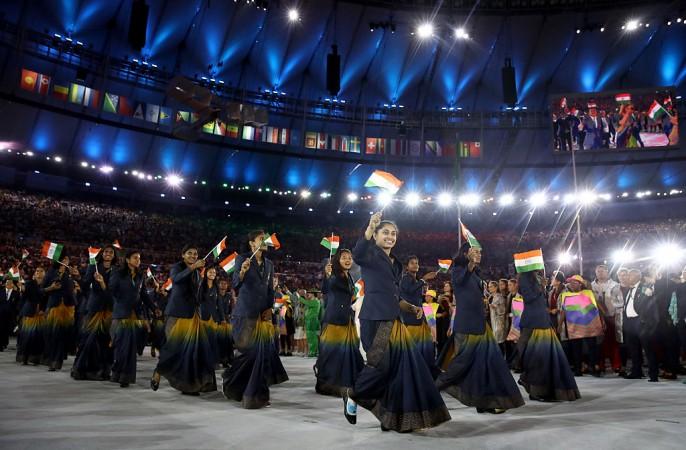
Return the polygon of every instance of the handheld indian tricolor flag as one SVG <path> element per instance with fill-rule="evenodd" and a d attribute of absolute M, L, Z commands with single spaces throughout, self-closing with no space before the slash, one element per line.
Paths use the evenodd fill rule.
<path fill-rule="evenodd" d="M 336 253 L 340 245 L 340 237 L 333 235 L 330 237 L 326 237 L 322 238 L 320 244 L 324 247 L 330 251 L 330 256 Z"/>
<path fill-rule="evenodd" d="M 96 258 L 99 253 L 101 249 L 93 247 L 89 247 L 88 249 L 89 259 L 89 264 L 91 265 L 95 265 L 98 263 L 97 262 Z"/>
<path fill-rule="evenodd" d="M 471 248 L 480 249 L 482 248 L 481 245 L 475 237 L 467 227 L 460 221 L 460 228 L 463 239 L 469 244 Z"/>
<path fill-rule="evenodd" d="M 537 270 L 544 270 L 544 262 L 541 249 L 521 253 L 514 254 L 514 261 L 516 272 L 519 273 L 529 272 Z"/>
<path fill-rule="evenodd" d="M 172 286 L 172 279 L 170 278 L 168 278 L 162 286 L 162 288 L 166 291 L 167 291 L 171 290 Z"/>
<path fill-rule="evenodd" d="M 366 182 L 364 186 L 367 187 L 376 187 L 384 189 L 394 194 L 399 190 L 403 183 L 403 182 L 390 173 L 378 170 L 375 170 Z"/>
<path fill-rule="evenodd" d="M 212 250 L 205 258 L 206 258 L 211 254 L 216 258 L 218 258 L 221 253 L 226 249 L 226 240 L 227 236 L 225 236 Z"/>
<path fill-rule="evenodd" d="M 653 102 L 648 110 L 648 115 L 652 120 L 656 120 L 667 114 L 668 116 L 668 112 L 664 109 L 662 105 L 656 101 L 653 101 Z"/>
<path fill-rule="evenodd" d="M 449 269 L 452 264 L 452 260 L 448 259 L 449 260 L 443 260 L 439 259 L 438 262 L 439 267 L 439 271 L 442 273 L 447 273 Z"/>
<path fill-rule="evenodd" d="M 281 247 L 280 242 L 279 242 L 275 233 L 273 233 L 262 242 L 268 246 L 272 247 L 276 250 L 277 250 Z"/>
<path fill-rule="evenodd" d="M 123 249 L 118 240 L 114 240 L 112 246 L 119 250 Z"/>
<path fill-rule="evenodd" d="M 354 300 L 362 302 L 364 300 L 365 292 L 365 285 L 364 280 L 360 279 L 354 284 L 355 294 Z"/>
<path fill-rule="evenodd" d="M 229 274 L 233 272 L 235 269 L 237 253 L 235 251 L 234 253 L 230 255 L 222 261 L 221 260 L 220 265 L 225 272 Z"/>
<path fill-rule="evenodd" d="M 150 267 L 148 267 L 147 270 L 146 274 L 147 278 L 154 278 L 154 275 Z"/>
<path fill-rule="evenodd" d="M 22 258 L 21 256 L 22 261 L 26 259 L 30 255 L 27 249 L 22 249 Z"/>
<path fill-rule="evenodd" d="M 621 93 L 615 95 L 615 99 L 617 103 L 623 104 L 627 104 L 631 102 L 631 94 L 627 93 Z"/>
<path fill-rule="evenodd" d="M 18 266 L 12 266 L 9 270 L 8 275 L 9 273 L 9 275 L 13 281 L 18 281 L 20 278 L 20 272 Z"/>
<path fill-rule="evenodd" d="M 54 261 L 59 261 L 61 253 L 64 245 L 48 241 L 45 241 L 42 248 L 41 255 L 45 257 Z"/>

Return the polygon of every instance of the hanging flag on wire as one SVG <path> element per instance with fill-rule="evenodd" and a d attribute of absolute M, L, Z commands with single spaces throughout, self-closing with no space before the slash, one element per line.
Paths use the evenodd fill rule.
<path fill-rule="evenodd" d="M 384 189 L 394 194 L 398 192 L 401 187 L 403 182 L 390 173 L 378 170 L 375 170 L 366 182 L 364 186 L 367 187 L 376 187 Z"/>

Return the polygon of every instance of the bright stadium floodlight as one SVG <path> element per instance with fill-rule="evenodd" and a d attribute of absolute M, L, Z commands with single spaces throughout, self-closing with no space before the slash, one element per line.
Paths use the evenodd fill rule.
<path fill-rule="evenodd" d="M 612 261 L 616 264 L 621 265 L 629 263 L 634 260 L 634 255 L 630 250 L 626 249 L 618 249 L 612 253 Z"/>
<path fill-rule="evenodd" d="M 474 193 L 467 193 L 469 194 L 464 194 L 459 197 L 459 202 L 464 206 L 470 207 L 474 207 L 478 205 L 481 199 L 481 198 L 478 194 Z"/>
<path fill-rule="evenodd" d="M 577 198 L 576 194 L 572 193 L 568 193 L 563 196 L 563 203 L 566 204 L 571 204 L 576 203 L 577 199 Z"/>
<path fill-rule="evenodd" d="M 559 253 L 557 258 L 557 262 L 562 266 L 570 265 L 575 258 L 574 255 L 573 255 L 568 252 L 563 252 Z"/>
<path fill-rule="evenodd" d="M 438 195 L 437 201 L 439 206 L 445 208 L 451 206 L 453 202 L 453 196 L 448 192 L 443 192 Z"/>
<path fill-rule="evenodd" d="M 455 38 L 459 39 L 463 39 L 465 40 L 469 39 L 469 35 L 464 28 L 460 27 L 458 28 L 456 28 L 454 32 Z"/>
<path fill-rule="evenodd" d="M 303 190 L 300 192 L 300 196 L 305 199 L 309 198 L 311 196 L 311 192 L 308 190 Z"/>
<path fill-rule="evenodd" d="M 417 30 L 417 34 L 420 39 L 427 39 L 433 36 L 434 30 L 434 28 L 432 24 L 428 22 L 425 22 L 418 26 Z"/>
<path fill-rule="evenodd" d="M 409 192 L 405 197 L 405 203 L 410 207 L 414 207 L 418 206 L 421 200 L 420 196 L 418 193 L 414 192 Z"/>
<path fill-rule="evenodd" d="M 633 31 L 639 28 L 639 24 L 638 20 L 632 19 L 633 20 L 628 20 L 625 25 L 625 29 L 628 31 Z"/>
<path fill-rule="evenodd" d="M 299 20 L 300 18 L 300 16 L 298 10 L 294 8 L 292 8 L 288 10 L 288 20 L 291 22 L 295 22 Z"/>
<path fill-rule="evenodd" d="M 389 192 L 383 191 L 377 195 L 377 201 L 382 207 L 386 207 L 387 206 L 392 202 L 393 198 L 393 197 Z"/>
<path fill-rule="evenodd" d="M 589 206 L 596 202 L 596 201 L 598 197 L 596 193 L 592 191 L 582 191 L 579 195 L 579 203 L 583 206 Z"/>
<path fill-rule="evenodd" d="M 657 246 L 653 251 L 652 258 L 662 267 L 672 267 L 682 262 L 686 252 L 678 245 L 674 243 L 665 243 Z"/>
<path fill-rule="evenodd" d="M 106 166 L 102 166 L 98 169 L 103 173 L 108 174 L 112 172 L 113 170 L 113 168 L 111 166 L 105 165 Z"/>
<path fill-rule="evenodd" d="M 530 204 L 535 208 L 543 207 L 546 203 L 547 201 L 547 197 L 545 193 L 546 192 L 537 192 L 532 195 L 529 199 Z"/>
<path fill-rule="evenodd" d="M 180 186 L 183 181 L 181 177 L 176 174 L 170 174 L 166 176 L 166 180 L 167 184 L 171 187 L 176 187 Z M 143 175 L 144 177 L 144 174 L 140 174 Z"/>
<path fill-rule="evenodd" d="M 352 193 L 352 192 L 348 194 L 347 197 L 348 202 L 354 202 L 358 200 L 358 196 L 356 193 Z"/>
<path fill-rule="evenodd" d="M 505 194 L 504 194 L 499 198 L 498 202 L 500 206 L 509 206 L 513 204 L 515 199 L 513 195 L 509 193 Z"/>

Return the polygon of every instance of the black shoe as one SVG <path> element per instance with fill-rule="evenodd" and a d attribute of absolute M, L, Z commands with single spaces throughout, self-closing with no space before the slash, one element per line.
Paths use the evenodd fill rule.
<path fill-rule="evenodd" d="M 640 375 L 630 374 L 624 377 L 626 379 L 642 379 L 643 377 L 643 375 Z"/>
<path fill-rule="evenodd" d="M 505 412 L 506 411 L 505 409 L 489 408 L 476 408 L 477 412 L 481 414 L 482 413 L 497 414 L 501 414 Z"/>
<path fill-rule="evenodd" d="M 622 370 L 620 370 L 617 374 L 619 377 L 626 378 L 627 376 L 627 375 L 626 371 Z"/>
<path fill-rule="evenodd" d="M 151 378 L 150 381 L 150 386 L 153 391 L 157 391 L 159 388 L 159 381 L 157 381 L 153 378 Z"/>
<path fill-rule="evenodd" d="M 654 377 L 652 377 L 647 381 L 652 382 L 657 382 L 659 381 L 658 378 Z"/>
<path fill-rule="evenodd" d="M 529 399 L 533 401 L 546 402 L 550 401 L 542 397 L 531 395 L 529 395 Z"/>
<path fill-rule="evenodd" d="M 47 370 L 50 372 L 54 372 L 57 370 L 53 367 L 51 367 Z"/>
<path fill-rule="evenodd" d="M 120 384 L 120 388 L 127 388 L 129 387 L 129 383 L 127 382 L 121 382 Z"/>
<path fill-rule="evenodd" d="M 201 394 L 198 392 L 182 392 L 182 395 L 193 396 L 198 396 Z"/>
<path fill-rule="evenodd" d="M 285 356 L 290 357 L 294 356 L 293 355 L 292 352 L 287 352 Z"/>
<path fill-rule="evenodd" d="M 348 391 L 347 389 L 343 392 L 342 396 L 344 407 L 344 415 L 346 419 L 350 424 L 355 425 L 356 423 L 356 414 L 349 414 L 348 411 L 348 402 L 349 400 Z"/>

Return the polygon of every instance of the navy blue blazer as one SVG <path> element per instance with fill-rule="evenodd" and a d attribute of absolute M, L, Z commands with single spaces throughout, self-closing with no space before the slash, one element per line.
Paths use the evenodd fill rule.
<path fill-rule="evenodd" d="M 143 305 L 152 307 L 151 303 L 144 285 L 145 277 L 145 273 L 140 271 L 132 278 L 127 268 L 124 270 L 115 270 L 110 277 L 110 281 L 108 288 L 113 300 L 113 308 L 112 319 L 127 319 L 135 312 L 138 318 L 142 318 L 143 314 Z"/>
<path fill-rule="evenodd" d="M 348 325 L 354 318 L 354 312 L 351 307 L 354 294 L 354 282 L 349 273 L 345 278 L 338 277 L 334 275 L 323 279 L 322 284 L 322 291 L 326 296 L 326 304 L 322 323 L 329 323 L 335 325 Z"/>
<path fill-rule="evenodd" d="M 35 280 L 30 280 L 26 282 L 24 291 L 21 297 L 23 304 L 19 314 L 20 317 L 34 317 L 40 309 L 45 306 L 45 293 Z"/>
<path fill-rule="evenodd" d="M 422 308 L 423 304 L 423 288 L 426 284 L 423 280 L 416 278 L 406 272 L 402 276 L 400 283 L 400 298 L 415 306 Z M 418 319 L 415 314 L 402 311 L 401 313 L 403 320 L 406 325 L 421 325 L 425 320 L 424 318 Z"/>
<path fill-rule="evenodd" d="M 94 275 L 96 274 L 95 265 L 89 265 L 85 274 L 81 281 L 82 291 L 88 293 L 88 297 L 86 309 L 87 313 L 92 314 L 106 310 L 112 310 L 112 298 L 108 291 L 101 288 L 99 283 L 94 280 Z M 108 286 L 110 278 L 114 270 L 116 270 L 115 265 L 106 270 L 101 262 L 97 264 L 98 271 L 103 277 L 106 286 Z"/>
<path fill-rule="evenodd" d="M 358 317 L 363 320 L 387 321 L 398 319 L 400 312 L 399 304 L 400 298 L 399 284 L 402 271 L 402 265 L 394 255 L 389 256 L 371 240 L 367 240 L 363 235 L 356 244 L 352 252 L 354 261 L 361 267 L 361 276 L 365 284 L 365 297 Z"/>
<path fill-rule="evenodd" d="M 201 294 L 200 315 L 201 319 L 206 321 L 213 317 L 214 322 L 219 323 L 223 322 L 225 318 L 223 310 L 220 306 L 218 298 L 218 293 L 217 286 L 213 284 L 212 288 L 207 288 L 204 284 L 201 290 Z"/>
<path fill-rule="evenodd" d="M 228 291 L 223 295 L 218 293 L 217 302 L 218 300 L 218 307 L 222 308 L 223 313 L 225 318 L 228 323 L 232 314 L 232 298 L 230 290 L 226 290 Z"/>
<path fill-rule="evenodd" d="M 526 272 L 519 275 L 519 292 L 522 296 L 524 301 L 524 309 L 520 323 L 520 328 L 531 328 L 529 329 L 540 328 L 546 329 L 551 327 L 550 316 L 547 309 L 546 295 L 543 288 L 536 276 L 535 272 Z"/>
<path fill-rule="evenodd" d="M 75 306 L 74 283 L 69 274 L 68 268 L 60 277 L 59 273 L 59 269 L 52 268 L 47 272 L 44 284 L 45 288 L 49 287 L 54 281 L 59 281 L 61 284 L 61 289 L 54 291 L 48 293 L 48 299 L 46 309 L 58 306 L 63 301 L 65 306 Z"/>
<path fill-rule="evenodd" d="M 168 297 L 167 305 L 164 312 L 166 317 L 187 318 L 192 318 L 196 311 L 199 303 L 198 299 L 199 293 L 200 280 L 199 270 L 192 270 L 182 261 L 173 265 L 170 271 L 170 277 L 172 280 L 172 288 Z"/>
<path fill-rule="evenodd" d="M 252 259 L 250 266 L 242 281 L 240 279 L 240 268 L 245 260 L 249 258 L 249 254 L 237 255 L 236 262 L 236 269 L 233 274 L 232 281 L 233 286 L 238 292 L 238 296 L 236 306 L 231 317 L 245 317 L 255 319 L 264 311 L 273 307 L 275 296 L 275 292 L 273 288 L 274 271 L 273 264 L 269 259 L 263 257 L 263 262 L 261 267 L 255 258 Z"/>
<path fill-rule="evenodd" d="M 451 270 L 451 278 L 453 286 L 456 306 L 456 311 L 453 326 L 453 332 L 461 334 L 483 334 L 485 331 L 485 322 L 483 296 L 483 282 L 475 271 L 470 273 L 466 265 L 458 265 L 455 261 Z"/>

